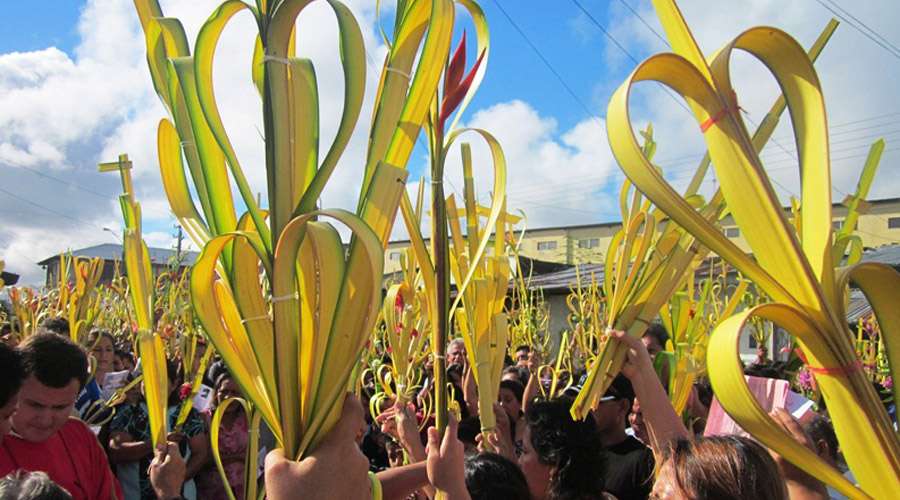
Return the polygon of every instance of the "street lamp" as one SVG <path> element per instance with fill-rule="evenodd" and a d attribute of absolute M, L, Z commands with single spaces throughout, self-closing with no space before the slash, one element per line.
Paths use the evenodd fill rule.
<path fill-rule="evenodd" d="M 108 227 L 103 227 L 102 230 L 108 232 L 113 235 L 120 244 L 122 243 L 121 236 L 116 232 L 110 228 Z"/>

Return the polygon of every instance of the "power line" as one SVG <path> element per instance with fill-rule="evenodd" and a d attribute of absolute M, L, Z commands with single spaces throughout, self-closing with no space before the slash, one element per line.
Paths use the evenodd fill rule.
<path fill-rule="evenodd" d="M 864 22 L 842 7 L 834 0 L 825 0 L 829 3 L 845 14 L 872 34 L 881 41 L 890 47 L 896 53 L 900 54 L 900 49 L 877 31 L 870 27 Z"/>
<path fill-rule="evenodd" d="M 48 179 L 70 186 L 98 197 L 107 200 L 115 200 L 113 196 L 99 192 L 77 183 L 60 178 L 27 166 L 26 165 L 16 164 L 13 168 L 20 168 L 39 176 Z"/>
<path fill-rule="evenodd" d="M 590 110 L 587 106 L 567 83 L 560 74 L 547 59 L 507 12 L 500 4 L 497 0 L 493 0 L 494 5 L 497 7 L 507 20 L 525 41 L 542 62 L 551 72 L 569 94 L 581 107 L 588 117 L 596 120 L 597 118 Z"/>
<path fill-rule="evenodd" d="M 837 17 L 855 29 L 863 35 L 881 47 L 895 58 L 900 59 L 900 51 L 892 44 L 874 30 L 870 28 L 864 23 L 860 21 L 843 9 L 836 5 L 834 6 L 847 14 L 846 16 L 822 0 L 814 0 Z M 847 19 L 848 16 L 856 20 L 862 27 L 861 27 Z"/>
<path fill-rule="evenodd" d="M 83 225 L 101 229 L 103 228 L 94 224 L 55 210 L 18 195 L 0 187 L 0 192 L 10 197 L 38 208 L 47 212 Z"/>
<path fill-rule="evenodd" d="M 634 16 L 638 18 L 643 25 L 649 30 L 667 47 L 671 47 L 668 41 L 658 32 L 629 4 L 624 0 L 619 0 L 619 2 L 625 6 Z"/>
<path fill-rule="evenodd" d="M 590 12 L 577 0 L 571 0 L 582 13 L 608 38 L 635 64 L 639 64 L 639 62 Z M 673 101 L 683 109 L 691 116 L 694 116 L 690 109 L 686 106 L 682 100 L 675 96 L 669 88 L 661 83 L 657 83 Z"/>

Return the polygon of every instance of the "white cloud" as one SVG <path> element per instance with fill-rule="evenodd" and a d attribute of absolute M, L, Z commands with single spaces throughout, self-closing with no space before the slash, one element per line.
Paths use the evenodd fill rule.
<path fill-rule="evenodd" d="M 610 212 L 611 205 L 598 195 L 616 167 L 606 141 L 605 125 L 600 118 L 584 120 L 568 130 L 560 131 L 555 118 L 540 115 L 529 103 L 517 100 L 497 104 L 473 113 L 464 126 L 484 129 L 495 136 L 503 149 L 508 171 L 508 207 L 510 211 L 523 210 L 528 218 L 528 226 L 534 228 L 552 225 L 594 222 L 601 218 L 615 217 Z M 448 157 L 445 173 L 445 190 L 448 194 L 456 190 L 459 206 L 463 185 L 461 161 L 458 144 L 466 141 L 472 145 L 474 176 L 480 203 L 486 204 L 493 185 L 492 161 L 488 147 L 477 135 L 469 133 L 459 139 Z"/>
<path fill-rule="evenodd" d="M 165 112 L 154 93 L 145 59 L 144 38 L 132 3 L 115 0 L 88 0 L 78 20 L 79 43 L 71 56 L 54 47 L 32 52 L 0 54 L 0 165 L 4 170 L 4 181 L 17 188 L 20 199 L 0 195 L 0 250 L 10 271 L 23 273 L 23 283 L 41 283 L 43 274 L 32 262 L 60 251 L 113 240 L 102 228 L 119 226 L 119 208 L 116 198 L 121 189 L 116 175 L 96 173 L 97 162 L 114 160 L 119 153 L 128 153 L 133 161 L 136 191 L 143 208 L 148 243 L 169 246 L 172 218 L 160 182 L 156 156 L 156 127 Z M 266 193 L 260 100 L 250 79 L 250 63 L 255 26 L 248 12 L 237 15 L 223 33 L 214 68 L 214 87 L 225 125 L 254 192 Z M 313 60 L 318 74 L 322 117 L 322 157 L 336 131 L 343 94 L 336 21 L 326 2 L 315 2 L 300 17 L 298 53 Z M 362 169 L 368 123 L 377 82 L 376 71 L 370 63 L 367 99 L 354 137 L 324 197 L 329 206 L 354 207 Z M 219 2 L 213 0 L 190 2 L 170 0 L 161 2 L 164 13 L 181 20 L 192 44 L 202 24 Z M 371 61 L 381 61 L 385 51 L 374 31 L 375 1 L 360 0 L 348 2 L 361 26 Z"/>
<path fill-rule="evenodd" d="M 840 201 L 845 193 L 853 191 L 869 145 L 883 132 L 888 142 L 870 198 L 896 197 L 900 188 L 896 167 L 900 152 L 895 144 L 897 116 L 872 118 L 900 110 L 894 83 L 900 76 L 900 62 L 844 22 L 837 30 L 815 65 L 824 91 L 831 130 L 833 200 Z M 759 25 L 775 26 L 788 32 L 806 47 L 810 46 L 832 15 L 816 2 L 785 2 L 774 0 L 743 2 L 738 10 L 733 3 L 706 0 L 678 3 L 703 53 L 711 54 L 744 30 Z M 658 86 L 643 84 L 632 107 L 635 125 L 642 127 L 648 121 L 653 122 L 659 144 L 657 158 L 676 186 L 684 186 L 701 157 L 705 147 L 692 117 Z M 745 53 L 737 52 L 732 64 L 732 77 L 750 131 L 760 122 L 779 93 L 776 83 L 763 65 Z M 762 159 L 775 183 L 775 189 L 785 202 L 790 194 L 799 194 L 799 178 L 789 116 L 785 113 L 773 139 L 762 153 Z M 636 16 L 613 3 L 613 17 L 609 22 L 617 39 L 626 41 L 630 51 L 640 57 L 669 50 Z M 895 2 L 880 0 L 855 3 L 849 10 L 876 30 L 889 36 L 900 19 L 900 12 Z M 660 34 L 664 33 L 649 2 L 637 4 L 639 15 Z M 607 48 L 607 59 L 632 66 L 615 48 Z M 865 120 L 848 126 L 841 124 Z M 708 191 L 712 184 L 711 180 L 705 185 Z"/>

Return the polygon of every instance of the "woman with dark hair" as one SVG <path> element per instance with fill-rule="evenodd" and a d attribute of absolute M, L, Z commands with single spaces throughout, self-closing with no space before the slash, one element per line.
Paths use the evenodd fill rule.
<path fill-rule="evenodd" d="M 531 496 L 537 500 L 563 500 L 594 499 L 604 497 L 603 472 L 604 468 L 600 438 L 593 419 L 578 421 L 572 419 L 570 412 L 572 401 L 566 397 L 554 400 L 534 402 L 529 407 L 526 413 L 522 453 L 518 461 L 527 480 Z"/>
<path fill-rule="evenodd" d="M 465 485 L 471 500 L 529 500 L 531 496 L 525 476 L 515 462 L 495 453 L 479 453 L 465 459 Z"/>
<path fill-rule="evenodd" d="M 521 437 L 523 430 L 522 420 L 523 421 L 522 401 L 525 387 L 520 382 L 513 380 L 503 380 L 500 384 L 498 395 L 499 405 L 504 411 L 508 417 L 510 430 L 510 439 L 515 443 L 517 450 L 521 445 Z"/>

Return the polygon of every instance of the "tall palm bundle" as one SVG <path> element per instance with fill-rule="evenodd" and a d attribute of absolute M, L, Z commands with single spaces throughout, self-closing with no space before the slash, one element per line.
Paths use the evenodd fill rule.
<path fill-rule="evenodd" d="M 374 374 L 385 398 L 403 406 L 412 400 L 422 387 L 425 379 L 429 375 L 424 372 L 425 363 L 430 353 L 429 336 L 431 332 L 429 322 L 430 316 L 428 295 L 422 286 L 421 271 L 416 264 L 414 251 L 406 248 L 401 259 L 403 281 L 390 286 L 384 298 L 381 315 L 383 319 L 383 343 L 389 363 L 375 369 Z"/>
<path fill-rule="evenodd" d="M 59 257 L 59 270 L 58 283 L 55 295 L 55 300 L 51 305 L 50 315 L 63 317 L 68 321 L 70 338 L 76 343 L 85 344 L 93 325 L 98 319 L 101 312 L 98 285 L 103 272 L 104 262 L 102 258 L 85 258 L 63 253 Z"/>
<path fill-rule="evenodd" d="M 653 230 L 647 231 L 647 223 L 654 225 L 669 212 L 660 211 L 662 206 L 653 198 L 654 208 L 650 217 L 650 197 L 641 204 L 642 197 L 636 191 L 629 206 L 628 195 L 632 181 L 626 180 L 620 193 L 620 205 L 623 215 L 623 228 L 610 244 L 605 263 L 604 288 L 607 299 L 607 327 L 623 330 L 634 336 L 642 335 L 663 304 L 678 288 L 683 281 L 692 261 L 700 259 L 709 250 L 699 245 L 700 239 L 690 231 L 685 230 L 677 224 L 667 223 L 656 244 L 650 245 L 644 239 L 653 237 Z M 588 379 L 572 408 L 573 417 L 586 418 L 588 409 L 594 407 L 619 370 L 624 359 L 624 351 L 618 343 L 610 344 L 603 342 L 601 353 L 592 364 Z M 707 202 L 697 195 L 711 162 L 711 157 L 708 153 L 701 161 L 684 193 L 684 201 L 695 209 L 696 214 L 714 226 L 730 207 L 726 207 L 721 186 Z M 761 151 L 771 137 L 787 107 L 785 95 L 780 95 L 750 139 L 749 145 L 755 153 Z M 644 141 L 642 145 L 630 134 L 634 146 L 654 173 L 661 177 L 661 169 L 651 162 L 656 147 L 652 139 L 652 129 L 648 128 L 640 133 Z M 836 28 L 838 23 L 832 19 L 808 51 L 810 60 L 816 59 Z M 703 128 L 710 128 L 715 120 L 711 120 L 709 125 L 703 123 Z M 645 244 L 653 251 L 642 250 Z"/>
<path fill-rule="evenodd" d="M 499 201 L 502 210 L 494 227 L 481 226 L 468 143 L 464 143 L 462 149 L 464 184 L 464 208 L 458 212 L 453 194 L 447 199 L 447 212 L 452 216 L 448 219 L 452 243 L 450 261 L 450 268 L 457 283 L 464 283 L 469 274 L 472 278 L 469 286 L 460 289 L 457 300 L 460 306 L 455 312 L 456 324 L 464 341 L 468 360 L 478 391 L 478 406 L 482 432 L 486 434 L 495 430 L 496 422 L 492 404 L 497 401 L 501 374 L 503 369 L 509 333 L 508 318 L 505 311 L 505 300 L 511 271 L 506 238 L 507 230 L 507 215 L 505 211 L 505 200 Z M 493 228 L 493 255 L 478 254 L 478 243 L 490 237 Z M 459 218 L 463 217 L 467 226 L 464 237 Z"/>
<path fill-rule="evenodd" d="M 122 237 L 130 301 L 136 327 L 136 335 L 143 376 L 145 397 L 148 410 L 151 439 L 154 448 L 160 443 L 165 443 L 168 425 L 166 417 L 168 393 L 168 383 L 165 348 L 154 319 L 155 292 L 148 248 L 142 237 L 142 223 L 141 206 L 136 200 L 130 171 L 133 166 L 127 155 L 122 154 L 116 162 L 103 163 L 98 166 L 100 172 L 119 172 L 124 192 L 119 198 L 124 221 L 124 228 Z"/>
<path fill-rule="evenodd" d="M 608 109 L 608 129 L 613 152 L 629 179 L 674 221 L 742 273 L 773 300 L 725 319 L 712 333 L 708 357 L 710 379 L 723 407 L 742 428 L 795 464 L 851 497 L 891 497 L 900 487 L 900 442 L 854 351 L 845 318 L 844 300 L 849 282 L 856 282 L 868 297 L 885 332 L 900 329 L 900 314 L 894 305 L 900 274 L 886 266 L 866 262 L 845 268 L 834 269 L 827 125 L 820 84 L 810 58 L 795 40 L 782 31 L 765 26 L 744 31 L 707 61 L 697 46 L 679 10 L 671 0 L 653 0 L 675 54 L 658 54 L 641 63 L 614 94 Z M 769 319 L 796 336 L 825 399 L 845 457 L 862 489 L 857 489 L 838 472 L 794 440 L 761 409 L 747 387 L 736 349 L 742 328 L 753 315 Z M 628 99 L 633 84 L 646 80 L 662 82 L 687 99 L 706 141 L 724 200 L 755 256 L 748 256 L 722 234 L 720 228 L 678 195 L 646 158 L 629 127 Z M 736 96 L 730 80 L 729 64 L 735 48 L 749 52 L 763 62 L 781 86 L 797 140 L 802 184 L 801 234 L 788 221 L 763 168 L 754 143 L 737 110 Z M 898 370 L 900 347 L 893 349 L 897 335 L 884 335 L 892 371 Z"/>
<path fill-rule="evenodd" d="M 450 320 L 478 272 L 493 230 L 504 225 L 497 222 L 505 208 L 506 168 L 503 152 L 497 140 L 486 130 L 456 127 L 484 76 L 489 52 L 489 32 L 484 12 L 475 0 L 456 0 L 471 16 L 476 29 L 478 57 L 472 67 L 466 73 L 466 47 L 465 34 L 443 72 L 443 85 L 430 99 L 426 127 L 429 151 L 431 186 L 431 251 L 427 248 L 408 195 L 402 197 L 400 206 L 413 250 L 422 269 L 423 282 L 430 298 L 432 336 L 431 345 L 435 361 L 434 366 L 435 397 L 434 406 L 436 428 L 442 433 L 446 425 L 448 407 L 444 353 L 450 327 Z M 465 246 L 465 262 L 451 263 L 448 228 L 456 218 L 456 208 L 445 198 L 443 184 L 444 170 L 447 156 L 458 138 L 468 131 L 476 133 L 488 144 L 493 164 L 493 179 L 492 202 L 489 209 L 482 212 L 488 216 L 481 233 L 468 233 L 465 245 L 457 245 L 458 253 Z M 450 304 L 450 279 L 451 265 L 457 265 L 457 298 Z M 463 144 L 463 164 L 471 161 L 468 146 Z M 476 226 L 479 209 L 473 207 Z M 474 327 L 470 322 L 466 328 Z"/>
<path fill-rule="evenodd" d="M 358 120 L 365 89 L 366 56 L 360 29 L 350 10 L 338 0 L 325 1 L 337 17 L 344 79 L 344 105 L 335 140 L 320 159 L 318 116 L 319 98 L 313 63 L 294 54 L 295 21 L 310 0 L 257 0 L 254 5 L 235 0 L 224 1 L 202 26 L 192 51 L 179 20 L 164 17 L 156 0 L 135 0 L 146 37 L 150 72 L 156 89 L 170 116 L 159 123 L 158 140 L 161 174 L 171 206 L 187 232 L 203 250 L 190 275 L 191 296 L 199 320 L 246 396 L 248 413 L 260 412 L 287 456 L 302 457 L 319 443 L 339 417 L 348 380 L 377 317 L 384 249 L 403 188 L 406 163 L 433 96 L 448 53 L 453 22 L 452 1 L 398 1 L 397 18 L 379 82 L 357 215 L 341 210 L 316 210 L 316 203 L 344 151 Z M 212 64 L 221 33 L 233 16 L 246 10 L 259 28 L 251 73 L 262 100 L 269 210 L 263 210 L 255 198 L 222 121 L 212 86 Z M 336 228 L 320 219 L 327 217 L 348 226 L 353 235 L 346 253 Z M 233 182 L 247 211 L 238 218 L 229 185 Z M 190 194 L 183 159 L 200 203 L 199 210 Z"/>

